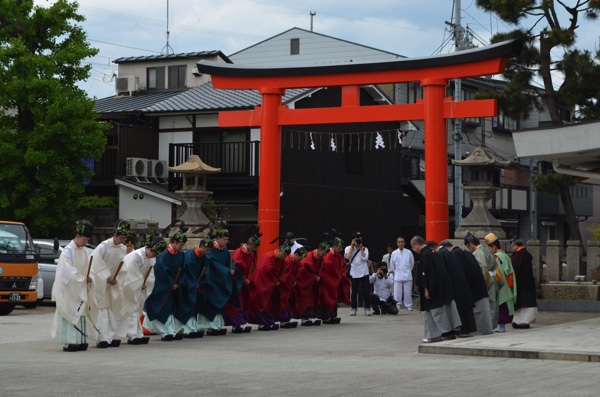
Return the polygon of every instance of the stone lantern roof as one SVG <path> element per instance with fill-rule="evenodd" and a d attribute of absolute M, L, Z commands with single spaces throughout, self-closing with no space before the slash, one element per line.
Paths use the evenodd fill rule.
<path fill-rule="evenodd" d="M 169 167 L 169 171 L 174 172 L 186 174 L 210 174 L 222 172 L 220 168 L 215 168 L 208 165 L 203 162 L 198 155 L 191 155 L 186 162 L 174 167 Z"/>
<path fill-rule="evenodd" d="M 484 147 L 477 147 L 470 156 L 463 160 L 452 160 L 452 164 L 457 166 L 470 167 L 506 167 L 510 165 L 511 161 L 509 160 L 499 160 L 493 157 L 486 151 Z"/>

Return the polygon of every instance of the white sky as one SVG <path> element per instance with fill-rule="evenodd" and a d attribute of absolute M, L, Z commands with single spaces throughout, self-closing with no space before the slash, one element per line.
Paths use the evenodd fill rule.
<path fill-rule="evenodd" d="M 168 42 L 175 53 L 217 50 L 229 55 L 294 27 L 310 30 L 310 11 L 315 11 L 313 30 L 319 33 L 411 57 L 431 55 L 440 51 L 440 47 L 449 34 L 445 21 L 451 21 L 454 4 L 451 0 L 214 0 L 169 0 L 168 24 L 170 33 Z M 79 0 L 79 13 L 87 18 L 83 25 L 93 46 L 100 49 L 99 55 L 90 60 L 93 67 L 91 78 L 79 85 L 91 96 L 102 98 L 114 95 L 114 83 L 111 79 L 118 66 L 112 61 L 120 57 L 160 54 L 166 46 L 167 14 L 167 0 Z M 510 26 L 477 8 L 474 0 L 462 0 L 462 25 L 471 28 L 480 39 L 487 43 L 492 33 L 509 30 Z M 578 30 L 580 47 L 593 51 L 600 35 L 600 22 L 582 21 Z M 53 0 L 35 0 L 36 4 L 47 6 Z M 564 0 L 568 5 L 576 4 L 574 0 Z M 450 52 L 450 47 L 446 46 L 441 52 Z"/>

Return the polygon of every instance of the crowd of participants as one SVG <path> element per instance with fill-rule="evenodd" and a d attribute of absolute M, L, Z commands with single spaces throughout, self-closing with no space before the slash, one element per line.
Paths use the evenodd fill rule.
<path fill-rule="evenodd" d="M 180 231 L 173 234 L 168 244 L 161 236 L 150 237 L 141 248 L 134 250 L 131 244 L 132 234 L 127 221 L 117 220 L 113 236 L 99 244 L 89 257 L 85 248 L 93 232 L 93 225 L 84 219 L 77 222 L 73 240 L 64 248 L 58 262 L 52 298 L 57 303 L 51 334 L 64 344 L 63 350 L 71 352 L 87 350 L 88 340 L 98 348 L 119 347 L 122 341 L 132 345 L 148 344 L 150 334 L 159 334 L 161 342 L 224 335 L 228 326 L 235 335 L 251 332 L 254 324 L 259 331 L 272 331 L 282 328 L 341 324 L 338 309 L 340 304 L 350 305 L 350 316 L 356 316 L 360 305 L 366 314 L 398 314 L 401 307 L 413 311 L 414 285 L 419 289 L 420 310 L 424 312 L 425 343 L 494 332 L 504 332 L 506 323 L 516 328 L 527 328 L 535 320 L 536 306 L 531 257 L 520 240 L 513 241 L 514 256 L 510 259 L 500 248 L 499 240 L 492 234 L 486 236 L 487 247 L 483 247 L 473 235 L 465 237 L 466 251 L 447 242 L 426 242 L 419 236 L 412 237 L 410 251 L 403 237 L 397 238 L 397 248 L 391 245 L 379 264 L 374 266 L 360 232 L 354 232 L 347 247 L 335 230 L 323 235 L 315 250 L 302 246 L 290 232 L 284 236 L 284 243 L 258 260 L 256 254 L 262 235 L 258 232 L 231 253 L 228 249 L 229 235 L 227 229 L 216 229 L 210 238 L 201 238 L 198 245 L 183 252 L 188 237 Z M 413 252 L 419 256 L 416 268 Z"/>
<path fill-rule="evenodd" d="M 513 253 L 511 258 L 501 248 L 500 239 L 493 233 L 486 234 L 484 245 L 469 232 L 464 238 L 465 250 L 455 246 L 448 239 L 441 242 L 426 241 L 418 235 L 411 239 L 412 250 L 419 255 L 416 284 L 419 288 L 421 310 L 424 314 L 424 343 L 430 343 L 462 337 L 468 337 L 506 331 L 506 324 L 511 324 L 514 329 L 526 329 L 535 321 L 537 313 L 536 292 L 532 266 L 532 256 L 525 248 L 522 240 L 515 238 L 511 241 Z"/>

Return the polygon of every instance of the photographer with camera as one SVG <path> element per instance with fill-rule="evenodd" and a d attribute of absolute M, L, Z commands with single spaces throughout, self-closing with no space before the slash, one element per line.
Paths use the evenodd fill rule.
<path fill-rule="evenodd" d="M 392 276 L 388 276 L 387 264 L 383 262 L 378 265 L 377 271 L 370 276 L 369 282 L 374 285 L 374 291 L 370 296 L 373 309 L 373 314 L 377 315 L 380 314 L 389 314 L 398 315 L 399 310 L 393 297 L 393 293 L 394 281 Z"/>
<path fill-rule="evenodd" d="M 345 248 L 345 257 L 350 267 L 351 287 L 351 316 L 357 315 L 357 303 L 359 290 L 361 291 L 365 313 L 366 316 L 371 316 L 370 300 L 368 298 L 370 294 L 368 260 L 369 255 L 368 250 L 363 244 L 361 233 L 358 231 L 352 232 L 352 240 L 351 245 Z"/>

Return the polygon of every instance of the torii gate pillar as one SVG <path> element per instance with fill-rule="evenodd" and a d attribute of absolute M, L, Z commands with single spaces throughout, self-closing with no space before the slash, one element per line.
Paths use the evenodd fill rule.
<path fill-rule="evenodd" d="M 262 88 L 258 90 L 262 97 L 263 114 L 260 132 L 260 149 L 261 153 L 259 167 L 258 223 L 261 231 L 269 240 L 276 236 L 279 236 L 280 208 L 281 142 L 281 134 L 278 116 L 278 110 L 282 103 L 283 89 L 273 88 Z M 260 254 L 266 253 L 266 249 L 261 246 L 259 246 Z"/>
<path fill-rule="evenodd" d="M 444 116 L 444 107 L 445 89 L 448 83 L 447 79 L 425 79 L 420 82 L 424 89 L 424 147 L 426 175 L 435 175 L 435 177 L 425 177 L 425 211 L 426 215 L 425 226 L 425 234 L 428 240 L 440 241 L 448 237 L 448 184 L 440 182 L 448 180 L 446 130 L 446 122 Z"/>

